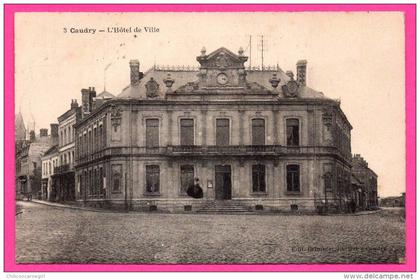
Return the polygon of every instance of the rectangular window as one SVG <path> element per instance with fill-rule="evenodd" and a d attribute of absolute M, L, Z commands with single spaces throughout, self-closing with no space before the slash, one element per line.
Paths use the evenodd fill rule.
<path fill-rule="evenodd" d="M 87 171 L 84 171 L 84 175 L 83 179 L 84 185 L 83 183 L 84 190 L 84 194 L 86 200 L 88 193 L 88 175 Z"/>
<path fill-rule="evenodd" d="M 159 145 L 159 120 L 157 119 L 147 119 L 146 122 L 146 146 L 147 148 L 151 148 L 158 147 Z"/>
<path fill-rule="evenodd" d="M 88 146 L 87 150 L 88 154 L 91 154 L 92 152 L 92 132 L 90 129 L 88 132 Z"/>
<path fill-rule="evenodd" d="M 287 146 L 299 146 L 299 120 L 297 119 L 288 119 L 286 120 L 287 134 Z"/>
<path fill-rule="evenodd" d="M 105 195 L 104 180 L 103 175 L 104 177 L 103 169 L 104 168 L 100 167 L 99 172 L 99 184 L 101 197 L 104 197 Z"/>
<path fill-rule="evenodd" d="M 228 146 L 230 142 L 230 128 L 229 119 L 217 119 L 216 122 L 216 145 L 219 146 Z"/>
<path fill-rule="evenodd" d="M 83 151 L 83 156 L 86 156 L 87 154 L 87 135 L 85 132 L 83 135 L 83 145 L 82 143 Z"/>
<path fill-rule="evenodd" d="M 287 165 L 287 191 L 295 192 L 299 192 L 300 190 L 300 169 L 299 165 Z"/>
<path fill-rule="evenodd" d="M 181 119 L 180 122 L 180 144 L 184 146 L 190 146 L 194 145 L 194 120 L 192 119 Z"/>
<path fill-rule="evenodd" d="M 118 164 L 119 165 L 112 165 L 111 167 L 112 175 L 111 173 L 112 179 L 112 192 L 119 192 L 121 191 L 122 179 L 122 165 Z"/>
<path fill-rule="evenodd" d="M 83 154 L 82 137 L 80 134 L 79 137 L 78 144 L 76 145 L 77 149 L 77 152 L 78 158 L 81 157 L 82 153 Z"/>
<path fill-rule="evenodd" d="M 265 120 L 263 119 L 253 119 L 252 122 L 252 145 L 265 145 Z"/>
<path fill-rule="evenodd" d="M 190 165 L 182 165 L 181 168 L 181 193 L 185 195 L 188 189 L 188 188 L 194 184 L 194 166 Z"/>
<path fill-rule="evenodd" d="M 93 185 L 92 189 L 93 193 L 92 193 L 94 197 L 97 197 L 97 169 L 93 169 L 95 170 L 92 172 L 93 177 L 92 182 L 93 180 Z"/>
<path fill-rule="evenodd" d="M 253 165 L 252 168 L 252 178 L 253 188 L 253 192 L 265 192 L 266 190 L 265 171 L 265 165 L 258 164 L 260 165 Z"/>
<path fill-rule="evenodd" d="M 99 135 L 98 144 L 99 148 L 102 148 L 103 143 L 102 138 L 103 140 L 103 126 L 101 125 L 99 125 Z"/>
<path fill-rule="evenodd" d="M 80 173 L 79 178 L 79 183 L 80 187 L 79 192 L 80 190 L 80 197 L 84 192 L 83 177 L 82 173 Z"/>
<path fill-rule="evenodd" d="M 88 194 L 90 198 L 93 194 L 92 178 L 92 170 L 89 170 L 88 173 L 88 179 L 87 177 L 88 185 Z"/>
<path fill-rule="evenodd" d="M 149 193 L 159 193 L 160 185 L 160 167 L 157 165 L 147 165 L 146 168 L 146 192 Z"/>
<path fill-rule="evenodd" d="M 97 129 L 95 126 L 93 134 L 93 144 L 94 142 L 93 147 L 93 151 L 96 151 L 98 147 L 97 138 Z"/>

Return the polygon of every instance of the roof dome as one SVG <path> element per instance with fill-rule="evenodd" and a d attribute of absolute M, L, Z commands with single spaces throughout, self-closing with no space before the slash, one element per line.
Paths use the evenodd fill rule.
<path fill-rule="evenodd" d="M 110 99 L 115 98 L 115 96 L 107 91 L 105 89 L 103 92 L 99 93 L 96 97 L 96 99 Z"/>

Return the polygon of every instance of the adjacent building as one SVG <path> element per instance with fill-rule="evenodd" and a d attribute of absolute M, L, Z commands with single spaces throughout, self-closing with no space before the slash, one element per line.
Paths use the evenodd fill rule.
<path fill-rule="evenodd" d="M 359 194 L 359 208 L 364 209 L 373 209 L 378 207 L 377 175 L 373 170 L 369 168 L 367 161 L 359 154 L 355 154 L 352 159 L 352 172 L 353 176 L 357 178 L 360 183 L 358 190 Z"/>
<path fill-rule="evenodd" d="M 74 125 L 81 117 L 81 109 L 76 100 L 71 100 L 70 109 L 58 117 L 58 129 L 59 137 L 58 146 L 57 163 L 54 168 L 53 173 L 51 176 L 52 180 L 50 198 L 50 200 L 57 201 L 66 201 L 75 199 L 74 164 L 74 142 L 75 134 Z"/>
<path fill-rule="evenodd" d="M 35 198 L 41 198 L 41 186 L 42 170 L 41 157 L 51 146 L 56 144 L 56 138 L 54 134 L 54 126 L 52 123 L 52 135 L 48 136 L 48 129 L 40 129 L 40 133 L 38 137 L 36 136 L 34 131 L 31 131 L 29 140 L 17 143 L 16 142 L 15 149 L 16 147 L 15 154 L 16 163 L 15 169 L 16 173 L 16 198 L 20 199 L 26 196 L 31 196 Z"/>
<path fill-rule="evenodd" d="M 80 203 L 148 210 L 160 209 L 170 211 L 198 210 L 218 201 L 237 203 L 250 208 L 274 210 L 313 210 L 322 205 L 343 208 L 351 192 L 351 125 L 341 109 L 339 101 L 327 98 L 323 93 L 307 87 L 307 62 L 303 59 L 296 64 L 296 76 L 290 71 L 285 72 L 277 67 L 259 69 L 247 69 L 244 64 L 248 60 L 241 48 L 236 54 L 225 48 L 220 48 L 209 54 L 203 49 L 197 59 L 199 67 L 156 67 L 140 73 L 140 63 L 136 60 L 130 61 L 130 83 L 118 96 L 99 103 L 95 100 L 96 92 L 91 88 L 82 90 L 82 119 L 75 124 L 75 154 L 76 198 Z M 197 177 L 205 195 L 201 200 L 187 197 L 186 190 L 193 182 Z"/>
<path fill-rule="evenodd" d="M 52 187 L 53 182 L 52 177 L 54 174 L 55 169 L 58 165 L 59 161 L 58 150 L 58 145 L 54 145 L 49 149 L 47 150 L 41 158 L 42 169 L 41 190 L 41 199 L 46 200 L 53 200 L 52 194 L 53 185 Z"/>

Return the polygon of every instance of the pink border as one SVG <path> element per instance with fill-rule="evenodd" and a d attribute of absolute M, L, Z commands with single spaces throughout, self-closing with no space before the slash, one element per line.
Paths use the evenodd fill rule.
<path fill-rule="evenodd" d="M 416 158 L 415 128 L 416 48 L 416 4 L 391 5 L 357 4 L 340 5 L 328 4 L 280 5 L 139 5 L 88 4 L 84 5 L 76 4 L 51 5 L 27 4 L 18 5 L 14 4 L 4 4 L 5 18 L 5 36 L 4 41 L 5 51 L 4 55 L 5 63 L 5 103 L 4 107 L 5 145 L 4 152 L 5 156 L 4 213 L 5 222 L 4 229 L 5 242 L 4 263 L 4 271 L 9 272 L 100 271 L 215 271 L 336 271 L 350 271 L 354 272 L 363 271 L 369 272 L 386 271 L 401 271 L 412 272 L 416 271 L 416 235 L 416 223 L 415 184 L 416 172 L 415 174 Z M 406 116 L 406 208 L 411 210 L 406 212 L 406 263 L 385 265 L 381 264 L 296 264 L 286 265 L 282 264 L 252 265 L 137 265 L 106 265 L 102 264 L 94 265 L 70 264 L 34 265 L 30 264 L 24 265 L 15 263 L 15 224 L 14 201 L 15 197 L 14 186 L 15 182 L 14 163 L 14 14 L 20 12 L 254 12 L 252 11 L 269 12 L 300 12 L 307 11 L 330 12 L 353 11 L 388 11 L 403 12 L 405 16 L 405 24 Z"/>

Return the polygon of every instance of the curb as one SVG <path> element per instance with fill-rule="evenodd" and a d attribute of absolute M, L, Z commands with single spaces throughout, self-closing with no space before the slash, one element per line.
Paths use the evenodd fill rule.
<path fill-rule="evenodd" d="M 166 214 L 187 214 L 192 215 L 190 214 L 203 215 L 265 215 L 269 216 L 273 215 L 284 216 L 323 216 L 327 217 L 336 216 L 359 216 L 376 214 L 383 211 L 383 209 L 380 209 L 372 211 L 365 211 L 357 213 L 351 214 L 330 214 L 320 215 L 315 213 L 299 214 L 284 213 L 278 212 L 258 212 L 236 213 L 198 213 L 194 212 L 182 213 L 163 213 Z M 124 214 L 162 214 L 160 213 L 154 213 L 135 211 L 131 211 L 127 212 L 123 211 L 114 211 L 103 209 L 92 208 L 88 207 L 74 206 L 65 204 L 53 203 L 45 201 L 33 199 L 34 200 L 28 201 L 23 202 L 31 202 L 52 207 L 64 209 L 62 208 L 77 210 L 95 212 L 105 213 Z"/>
<path fill-rule="evenodd" d="M 76 210 L 89 211 L 93 212 L 112 213 L 119 213 L 121 212 L 109 211 L 101 209 L 97 209 L 88 207 L 81 207 L 63 204 L 46 202 L 41 200 L 32 200 L 26 202 L 31 202 L 48 206 L 58 208 L 64 208 Z"/>

